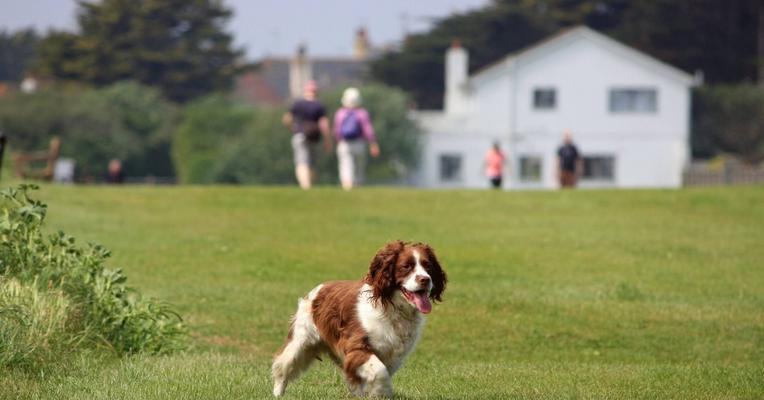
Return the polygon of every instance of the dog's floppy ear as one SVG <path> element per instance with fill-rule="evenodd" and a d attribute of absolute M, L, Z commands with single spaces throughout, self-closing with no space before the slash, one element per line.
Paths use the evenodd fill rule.
<path fill-rule="evenodd" d="M 447 275 L 440 265 L 435 254 L 433 249 L 428 244 L 422 244 L 425 251 L 430 262 L 427 271 L 431 278 L 432 279 L 433 287 L 430 293 L 430 298 L 434 301 L 442 301 L 441 296 L 446 287 L 447 281 Z"/>
<path fill-rule="evenodd" d="M 372 260 L 365 281 L 372 286 L 372 299 L 375 301 L 380 301 L 384 304 L 392 302 L 392 296 L 396 287 L 395 268 L 399 254 L 404 250 L 405 243 L 399 240 L 388 243 L 384 248 L 379 250 Z"/>

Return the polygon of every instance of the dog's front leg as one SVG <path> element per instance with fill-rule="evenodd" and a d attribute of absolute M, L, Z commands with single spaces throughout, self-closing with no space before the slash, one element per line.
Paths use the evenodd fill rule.
<path fill-rule="evenodd" d="M 391 377 L 387 368 L 376 355 L 367 353 L 361 356 L 355 356 L 356 363 L 345 363 L 345 371 L 352 389 L 359 389 L 359 393 L 354 394 L 361 395 L 365 394 L 373 397 L 392 398 L 393 394 Z M 366 360 L 359 363 L 360 359 Z M 352 373 L 352 380 L 350 374 L 347 373 Z"/>

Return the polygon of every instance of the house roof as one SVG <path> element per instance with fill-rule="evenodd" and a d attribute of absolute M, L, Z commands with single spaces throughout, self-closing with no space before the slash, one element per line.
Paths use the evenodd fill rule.
<path fill-rule="evenodd" d="M 694 80 L 692 75 L 613 39 L 586 26 L 577 26 L 572 28 L 565 29 L 517 52 L 508 55 L 480 69 L 471 75 L 470 80 L 480 81 L 495 74 L 506 67 L 511 67 L 517 63 L 531 58 L 545 55 L 560 47 L 579 39 L 585 39 L 619 55 L 669 78 L 689 86 L 693 85 Z"/>

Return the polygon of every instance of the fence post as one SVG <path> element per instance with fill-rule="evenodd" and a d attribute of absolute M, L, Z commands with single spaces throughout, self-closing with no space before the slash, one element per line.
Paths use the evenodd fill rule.
<path fill-rule="evenodd" d="M 2 176 L 3 157 L 6 146 L 7 138 L 4 133 L 0 130 L 0 179 Z"/>

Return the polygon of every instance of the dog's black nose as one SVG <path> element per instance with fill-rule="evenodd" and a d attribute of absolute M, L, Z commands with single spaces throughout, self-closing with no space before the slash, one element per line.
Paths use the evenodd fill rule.
<path fill-rule="evenodd" d="M 416 277 L 416 281 L 419 285 L 424 286 L 428 285 L 430 281 L 430 277 L 429 276 L 421 275 L 417 275 Z"/>

